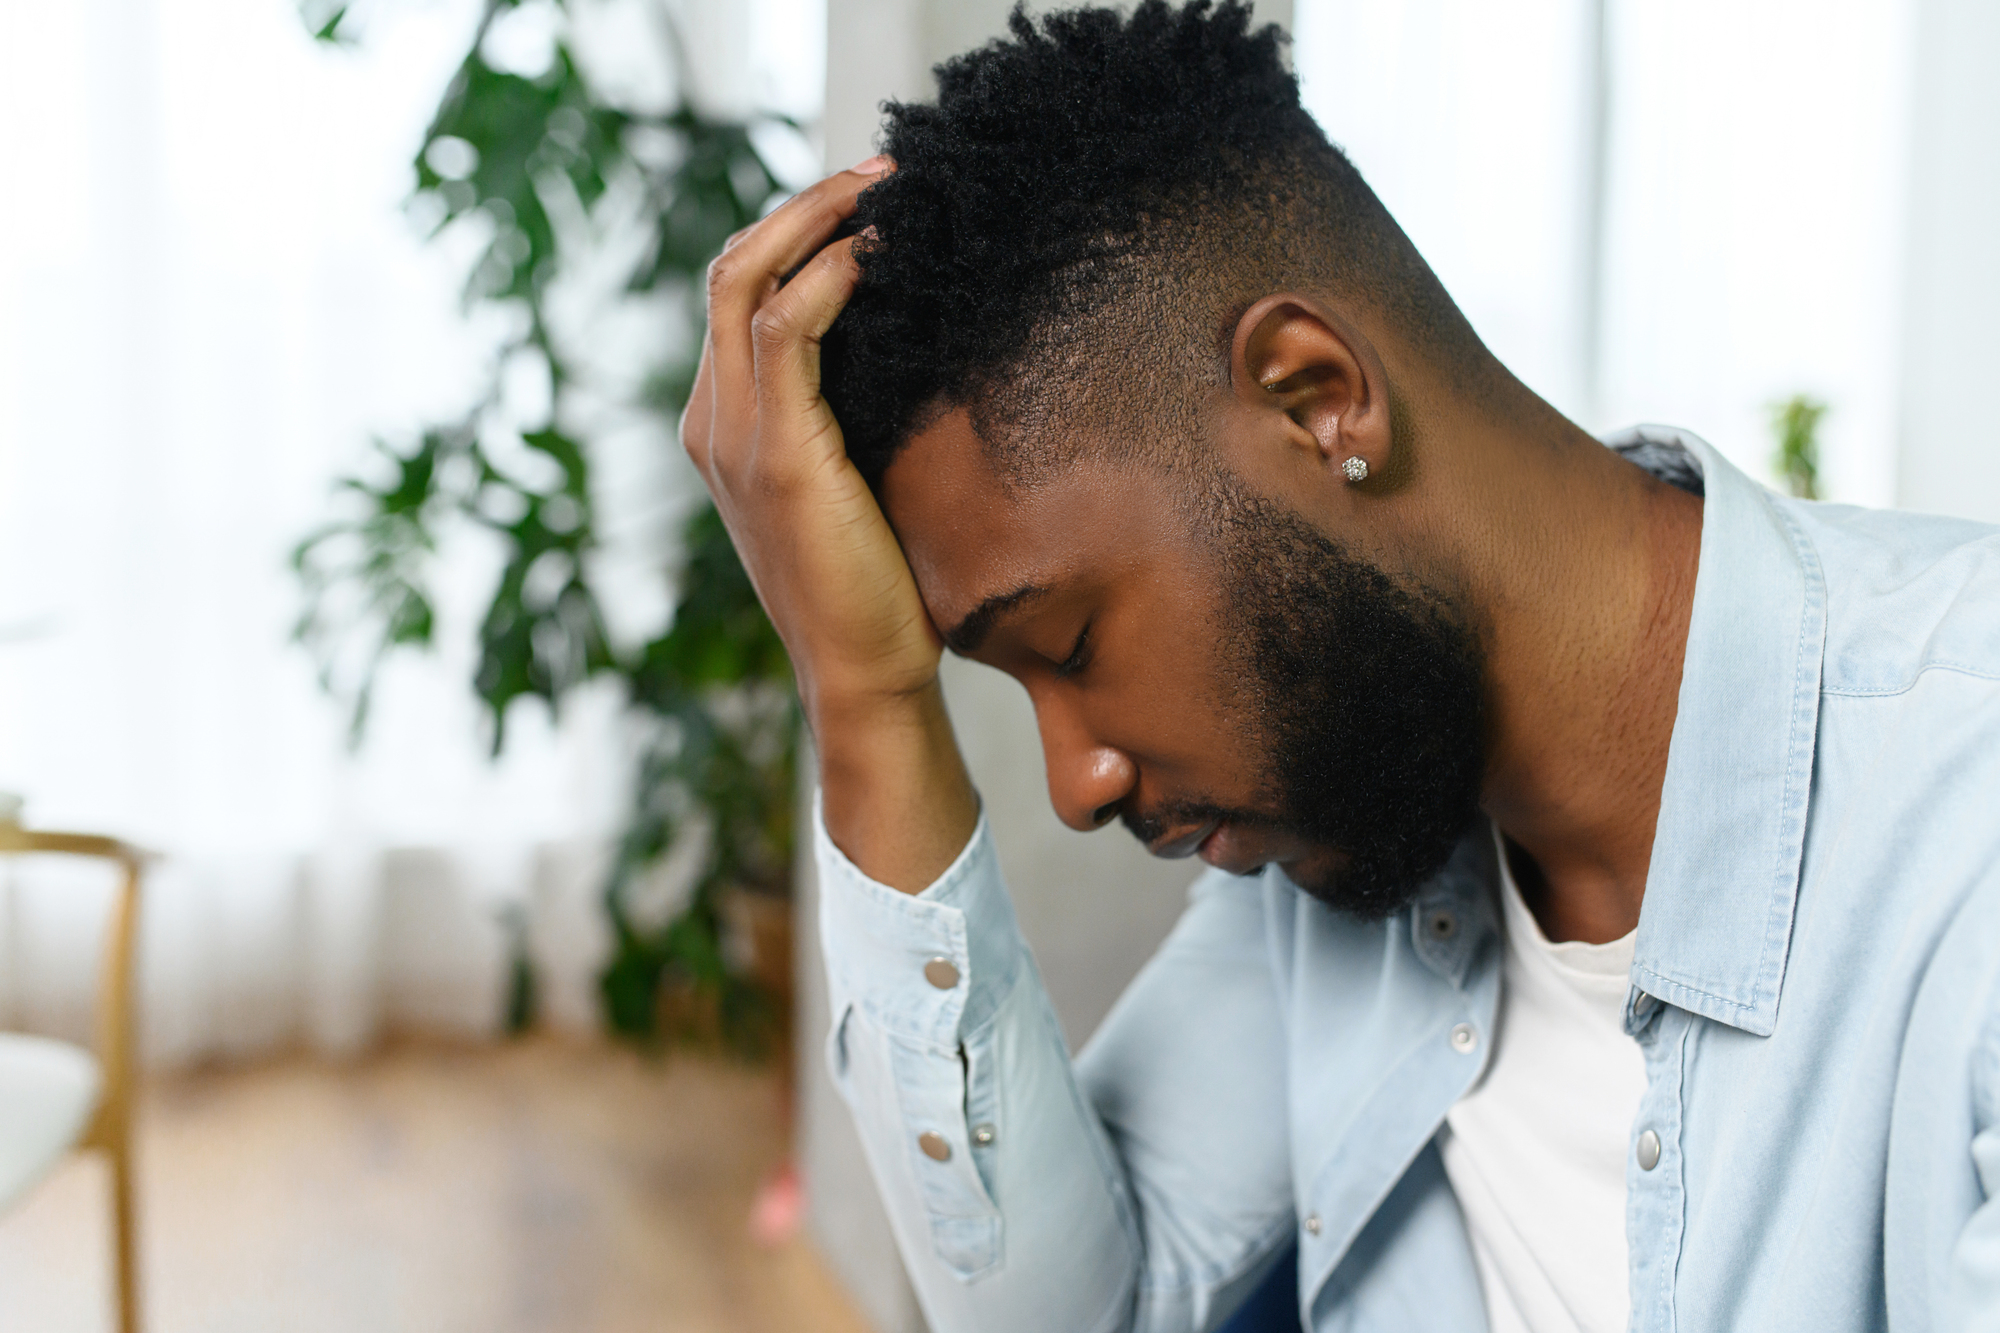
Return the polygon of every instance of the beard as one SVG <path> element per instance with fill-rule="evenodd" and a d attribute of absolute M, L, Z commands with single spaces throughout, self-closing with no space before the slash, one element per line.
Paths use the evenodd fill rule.
<path fill-rule="evenodd" d="M 1322 870 L 1292 870 L 1299 887 L 1335 909 L 1362 919 L 1380 920 L 1407 908 L 1424 881 L 1441 868 L 1477 816 L 1483 767 L 1483 668 L 1478 640 L 1455 603 L 1431 588 L 1405 587 L 1371 564 L 1357 559 L 1295 515 L 1232 484 L 1224 486 L 1209 522 L 1222 571 L 1224 706 L 1241 718 L 1251 751 L 1262 756 L 1264 777 L 1255 811 L 1184 802 L 1124 819 L 1133 832 L 1150 842 L 1165 825 L 1220 818 L 1248 828 L 1277 828 L 1335 854 L 1311 859 Z"/>

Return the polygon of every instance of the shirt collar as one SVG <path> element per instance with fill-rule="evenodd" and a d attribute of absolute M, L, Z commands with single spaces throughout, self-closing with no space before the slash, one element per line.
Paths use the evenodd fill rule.
<path fill-rule="evenodd" d="M 1633 984 L 1669 1003 L 1760 1036 L 1774 1031 L 1798 888 L 1815 747 L 1827 596 L 1818 556 L 1789 512 L 1706 443 L 1687 432 L 1640 426 L 1606 442 L 1659 474 L 1663 454 L 1687 459 L 1699 471 L 1705 496 L 1700 556 L 1681 687 L 1635 949 Z"/>

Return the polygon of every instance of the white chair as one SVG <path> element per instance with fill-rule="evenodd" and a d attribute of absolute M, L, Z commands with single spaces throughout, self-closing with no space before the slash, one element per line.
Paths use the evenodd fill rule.
<path fill-rule="evenodd" d="M 119 1333 L 138 1333 L 130 1119 L 136 1071 L 133 1044 L 133 955 L 144 854 L 114 839 L 92 835 L 29 831 L 10 819 L 0 818 L 0 855 L 55 854 L 108 860 L 122 867 L 123 877 L 107 932 L 98 995 L 95 1051 L 42 1037 L 0 1032 L 0 1213 L 18 1201 L 71 1149 L 104 1151 L 110 1166 L 116 1292 Z"/>

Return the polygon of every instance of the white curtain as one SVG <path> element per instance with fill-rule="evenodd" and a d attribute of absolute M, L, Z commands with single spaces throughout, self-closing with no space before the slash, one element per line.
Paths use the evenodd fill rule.
<path fill-rule="evenodd" d="M 0 226 L 0 792 L 20 793 L 29 825 L 111 832 L 163 853 L 148 884 L 141 955 L 145 1051 L 161 1064 L 299 1045 L 354 1051 L 388 1030 L 491 1034 L 503 1013 L 512 947 L 501 909 L 524 912 L 547 1018 L 576 1029 L 596 1025 L 595 972 L 607 943 L 596 898 L 628 760 L 615 692 L 597 688 L 555 722 L 536 704 L 516 708 L 497 764 L 470 689 L 469 643 L 498 554 L 468 536 L 440 562 L 443 654 L 394 663 L 382 680 L 364 749 L 347 752 L 344 714 L 318 691 L 311 661 L 287 640 L 301 597 L 285 562 L 290 546 L 330 512 L 332 477 L 362 463 L 371 434 L 405 440 L 420 423 L 459 414 L 480 390 L 496 328 L 466 322 L 458 304 L 466 245 L 427 245 L 402 206 L 419 137 L 478 19 L 476 0 L 358 5 L 362 44 L 343 50 L 310 41 L 293 0 L 71 0 L 8 7 L 0 20 L 0 122 L 8 126 Z M 0 867 L 0 1026 L 87 1033 L 107 879 L 52 862 Z M 810 117 L 819 98 L 811 0 L 763 0 L 755 6 L 684 5 L 681 23 L 715 53 L 698 61 L 706 96 L 728 103 L 752 77 L 758 99 Z M 669 439 L 643 438 L 612 462 L 610 580 L 628 594 L 609 610 L 628 639 L 656 631 L 669 603 L 657 521 L 691 494 Z M 551 14 L 530 4 L 495 37 L 490 55 L 530 65 L 546 53 Z"/>

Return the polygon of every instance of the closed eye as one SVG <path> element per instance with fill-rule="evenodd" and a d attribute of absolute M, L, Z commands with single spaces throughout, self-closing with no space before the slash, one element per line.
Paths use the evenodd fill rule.
<path fill-rule="evenodd" d="M 1080 632 L 1068 657 L 1054 667 L 1054 674 L 1059 678 L 1067 678 L 1079 672 L 1087 663 L 1087 654 L 1091 624 L 1087 623 Z"/>

